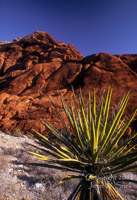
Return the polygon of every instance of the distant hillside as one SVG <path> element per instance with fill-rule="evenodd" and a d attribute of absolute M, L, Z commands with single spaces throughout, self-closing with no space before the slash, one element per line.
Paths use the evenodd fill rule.
<path fill-rule="evenodd" d="M 84 97 L 86 97 L 89 91 L 93 91 L 95 87 L 97 96 L 99 96 L 103 89 L 107 89 L 110 84 L 113 89 L 112 103 L 116 104 L 120 100 L 123 94 L 130 90 L 131 94 L 129 105 L 126 113 L 130 115 L 137 106 L 137 54 L 133 55 L 132 54 L 120 55 L 111 55 L 107 53 L 103 53 L 95 54 L 90 56 L 84 57 L 75 49 L 73 44 L 68 45 L 62 42 L 58 42 L 47 33 L 38 31 L 23 38 L 14 39 L 13 42 L 1 42 L 0 45 L 0 121 L 0 129 L 5 132 L 13 133 L 20 131 L 26 134 L 26 131 L 31 131 L 35 129 L 40 131 L 46 134 L 46 130 L 39 120 L 41 118 L 47 119 L 47 120 L 52 122 L 59 127 L 60 125 L 50 101 L 49 96 L 50 95 L 60 110 L 61 109 L 60 96 L 61 92 L 69 103 L 72 98 L 71 86 L 73 86 L 77 93 L 81 87 Z M 135 128 L 137 128 L 136 121 L 131 125 Z"/>

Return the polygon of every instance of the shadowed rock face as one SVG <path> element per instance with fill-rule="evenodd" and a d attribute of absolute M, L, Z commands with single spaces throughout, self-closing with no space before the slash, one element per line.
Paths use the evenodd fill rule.
<path fill-rule="evenodd" d="M 21 130 L 23 134 L 34 129 L 46 133 L 45 127 L 41 123 L 39 119 L 42 118 L 52 122 L 57 126 L 61 127 L 56 116 L 49 97 L 50 95 L 62 113 L 60 98 L 61 92 L 69 103 L 72 98 L 71 86 L 73 86 L 77 94 L 79 91 L 81 87 L 84 97 L 87 97 L 89 91 L 96 89 L 96 95 L 99 96 L 103 90 L 108 88 L 108 85 L 111 85 L 113 89 L 112 103 L 117 104 L 122 96 L 130 90 L 131 94 L 130 101 L 127 109 L 127 113 L 130 114 L 134 111 L 137 106 L 137 55 L 112 55 L 105 53 L 94 54 L 90 56 L 84 57 L 76 50 L 72 44 L 68 45 L 62 42 L 58 42 L 55 40 L 47 33 L 37 31 L 33 34 L 27 36 L 23 38 L 15 39 L 10 43 L 0 43 L 0 123 L 1 131 L 13 133 Z M 137 129 L 136 121 L 135 120 L 132 126 Z"/>

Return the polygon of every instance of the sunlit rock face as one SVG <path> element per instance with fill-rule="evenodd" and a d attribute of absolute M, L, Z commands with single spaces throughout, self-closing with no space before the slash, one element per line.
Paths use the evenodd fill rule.
<path fill-rule="evenodd" d="M 93 88 L 95 88 L 97 97 L 99 97 L 104 89 L 108 89 L 109 84 L 113 89 L 112 103 L 115 105 L 119 102 L 122 96 L 130 90 L 131 95 L 127 111 L 127 117 L 132 113 L 137 106 L 137 55 L 128 54 L 124 55 L 112 55 L 105 53 L 94 54 L 90 56 L 84 57 L 82 55 L 79 51 L 75 49 L 73 44 L 68 45 L 62 42 L 58 42 L 47 33 L 36 31 L 36 32 L 25 37 L 13 39 L 13 42 L 1 42 L 0 45 L 0 119 L 0 127 L 2 131 L 14 134 L 17 130 L 25 134 L 33 129 L 38 130 L 46 134 L 45 126 L 40 122 L 40 118 L 45 119 L 53 123 L 58 127 L 61 127 L 49 97 L 49 95 L 63 114 L 61 106 L 60 95 L 63 94 L 68 104 L 72 99 L 71 87 L 73 86 L 77 95 L 81 87 L 85 99 L 89 91 L 93 92 Z M 134 121 L 131 127 L 137 128 L 136 121 Z"/>

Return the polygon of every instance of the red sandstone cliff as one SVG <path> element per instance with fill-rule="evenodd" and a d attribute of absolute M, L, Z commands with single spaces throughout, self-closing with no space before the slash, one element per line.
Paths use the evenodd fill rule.
<path fill-rule="evenodd" d="M 133 55 L 111 55 L 107 53 L 103 53 L 95 54 L 90 56 L 84 57 L 76 50 L 72 44 L 68 45 L 62 42 L 57 42 L 47 33 L 37 31 L 33 34 L 27 36 L 23 38 L 16 39 L 10 43 L 0 43 L 0 129 L 5 132 L 15 133 L 19 128 L 24 134 L 27 131 L 32 131 L 32 128 L 45 132 L 45 128 L 38 119 L 44 118 L 58 125 L 58 121 L 55 115 L 55 113 L 50 101 L 49 96 L 50 96 L 61 110 L 60 97 L 61 92 L 69 103 L 72 97 L 71 86 L 73 86 L 77 93 L 80 87 L 82 89 L 83 95 L 86 97 L 89 91 L 91 91 L 95 87 L 97 96 L 99 96 L 104 88 L 107 89 L 110 84 L 113 89 L 113 96 L 112 101 L 114 104 L 118 102 L 125 93 L 130 90 L 131 96 L 127 111 L 127 113 L 132 113 L 137 106 L 137 54 Z M 133 126 L 137 129 L 136 121 L 134 121 Z"/>

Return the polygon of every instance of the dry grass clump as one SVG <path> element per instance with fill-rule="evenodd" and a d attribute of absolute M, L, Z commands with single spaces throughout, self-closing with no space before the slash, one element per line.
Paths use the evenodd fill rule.
<path fill-rule="evenodd" d="M 57 184 L 57 182 L 63 178 L 66 174 L 66 172 L 60 172 L 59 170 L 42 168 L 37 166 L 26 166 L 20 163 L 31 162 L 35 162 L 38 160 L 25 152 L 28 150 L 34 150 L 32 146 L 27 144 L 34 144 L 34 141 L 32 139 L 25 137 L 16 137 L 9 135 L 0 132 L 0 200 L 50 200 L 54 199 L 59 200 L 66 200 L 66 195 L 65 190 L 68 190 L 66 194 L 69 194 L 76 183 L 72 182 L 69 182 L 57 188 L 55 193 L 54 188 Z M 70 187 L 70 190 L 66 189 Z"/>

